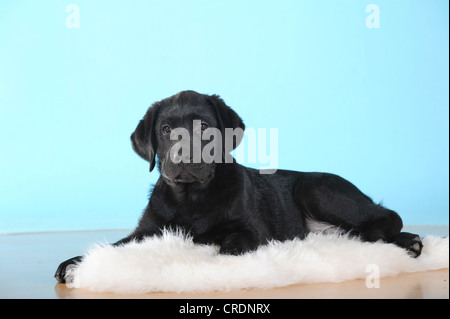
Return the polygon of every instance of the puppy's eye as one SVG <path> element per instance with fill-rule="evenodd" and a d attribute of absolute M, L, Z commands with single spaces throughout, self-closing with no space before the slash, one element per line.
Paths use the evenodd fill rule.
<path fill-rule="evenodd" d="M 206 130 L 209 126 L 209 125 L 203 122 L 200 124 L 200 126 L 202 131 Z"/>
<path fill-rule="evenodd" d="M 162 125 L 162 133 L 165 134 L 169 134 L 171 131 L 170 127 L 168 125 L 164 125 L 163 127 Z"/>

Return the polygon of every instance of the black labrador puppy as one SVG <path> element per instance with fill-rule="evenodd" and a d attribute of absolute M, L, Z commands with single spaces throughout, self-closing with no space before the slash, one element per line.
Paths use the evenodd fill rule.
<path fill-rule="evenodd" d="M 216 95 L 209 96 L 190 91 L 184 91 L 151 105 L 131 137 L 132 147 L 138 155 L 150 163 L 150 172 L 154 168 L 156 154 L 161 175 L 154 187 L 149 202 L 137 227 L 129 236 L 115 243 L 117 245 L 161 234 L 163 229 L 181 229 L 190 234 L 196 243 L 220 245 L 220 254 L 236 255 L 251 251 L 273 239 L 281 241 L 296 238 L 303 238 L 310 232 L 334 229 L 357 235 L 364 241 L 393 243 L 404 248 L 414 257 L 421 255 L 422 245 L 419 235 L 402 232 L 402 221 L 398 214 L 375 203 L 350 182 L 336 175 L 325 173 L 309 173 L 279 170 L 272 174 L 262 174 L 257 170 L 245 167 L 236 163 L 229 153 L 241 141 L 238 135 L 232 137 L 232 142 L 223 140 L 227 135 L 214 137 L 223 154 L 212 161 L 202 157 L 198 162 L 193 161 L 195 134 L 200 135 L 211 127 L 222 133 L 229 129 L 245 129 L 244 124 L 240 117 Z M 181 139 L 173 137 L 172 133 L 180 128 L 192 136 L 184 146 L 192 146 L 192 150 L 185 155 L 175 146 Z M 55 277 L 60 283 L 65 281 L 66 267 L 83 259 L 79 256 L 63 262 L 57 270 Z M 209 141 L 205 139 L 197 140 L 197 148 L 204 149 Z M 214 152 L 220 153 L 217 148 L 213 148 Z"/>

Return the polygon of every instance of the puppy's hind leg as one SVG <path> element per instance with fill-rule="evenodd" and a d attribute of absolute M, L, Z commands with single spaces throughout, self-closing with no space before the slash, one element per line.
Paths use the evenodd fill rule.
<path fill-rule="evenodd" d="M 393 242 L 394 244 L 407 250 L 409 255 L 416 258 L 417 257 L 421 255 L 423 244 L 420 238 L 417 234 L 414 234 L 406 232 L 401 232 L 395 236 Z"/>
<path fill-rule="evenodd" d="M 398 246 L 407 250 L 410 256 L 415 257 L 420 256 L 423 246 L 420 237 L 416 234 L 405 232 L 400 232 L 403 226 L 402 220 L 398 214 L 391 210 L 385 208 L 378 204 L 376 207 L 377 213 L 373 216 L 377 216 L 375 220 L 372 219 L 365 223 L 368 226 L 363 226 L 360 233 L 362 238 L 367 241 L 373 242 L 381 240 L 388 243 L 393 243 Z"/>
<path fill-rule="evenodd" d="M 397 213 L 380 205 L 375 204 L 370 197 L 364 194 L 355 186 L 339 176 L 325 173 L 321 174 L 313 173 L 303 174 L 296 190 L 296 194 L 300 207 L 305 213 L 306 216 L 319 222 L 326 223 L 336 226 L 352 234 L 359 235 L 362 240 L 372 242 L 382 241 L 389 243 L 393 243 L 407 250 L 411 256 L 416 257 L 420 255 L 423 246 L 418 235 L 401 232 L 403 225 L 402 219 Z"/>
<path fill-rule="evenodd" d="M 390 243 L 394 241 L 396 235 L 399 234 L 403 226 L 403 223 L 399 215 L 395 212 L 378 205 L 373 204 L 364 208 L 367 213 L 367 219 L 357 227 L 361 237 L 363 240 L 371 242 L 382 241 Z"/>

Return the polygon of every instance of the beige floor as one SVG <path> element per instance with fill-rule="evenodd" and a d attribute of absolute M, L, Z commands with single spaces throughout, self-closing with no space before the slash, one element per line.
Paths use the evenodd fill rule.
<path fill-rule="evenodd" d="M 171 298 L 262 298 L 266 299 L 279 298 L 424 298 L 449 298 L 449 269 L 407 274 L 401 274 L 395 277 L 380 279 L 380 288 L 367 288 L 364 280 L 357 280 L 338 283 L 295 285 L 278 289 L 241 291 L 218 293 L 158 293 L 139 295 L 101 294 L 79 289 L 71 289 L 62 284 L 57 284 L 53 276 L 57 266 L 62 261 L 73 256 L 80 255 L 95 242 L 112 242 L 124 237 L 129 232 L 124 230 L 113 231 L 77 232 L 4 235 L 0 237 L 0 298 Z M 413 231 L 421 235 L 432 234 L 442 236 L 448 236 L 449 232 L 448 226 L 436 227 L 409 227 L 408 231 Z"/>

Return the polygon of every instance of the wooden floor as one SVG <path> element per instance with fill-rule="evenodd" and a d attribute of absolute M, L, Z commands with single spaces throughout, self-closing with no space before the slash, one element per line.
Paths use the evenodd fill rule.
<path fill-rule="evenodd" d="M 138 295 L 131 295 L 96 293 L 80 289 L 71 289 L 62 284 L 57 284 L 53 276 L 56 269 L 60 262 L 71 257 L 83 254 L 93 243 L 118 241 L 130 232 L 126 230 L 117 230 L 113 231 L 69 232 L 55 233 L 21 234 L 0 236 L 0 298 L 170 298 L 230 298 L 262 298 L 267 299 L 284 298 L 288 299 L 299 298 L 449 298 L 449 269 L 417 273 L 403 274 L 393 277 L 380 279 L 380 288 L 367 288 L 364 280 L 357 280 L 338 283 L 293 285 L 288 287 L 266 290 L 253 290 L 229 292 L 201 293 L 158 293 Z M 442 236 L 448 236 L 449 230 L 448 226 L 436 227 L 409 227 L 408 231 L 415 232 L 421 235 L 432 234 Z"/>

